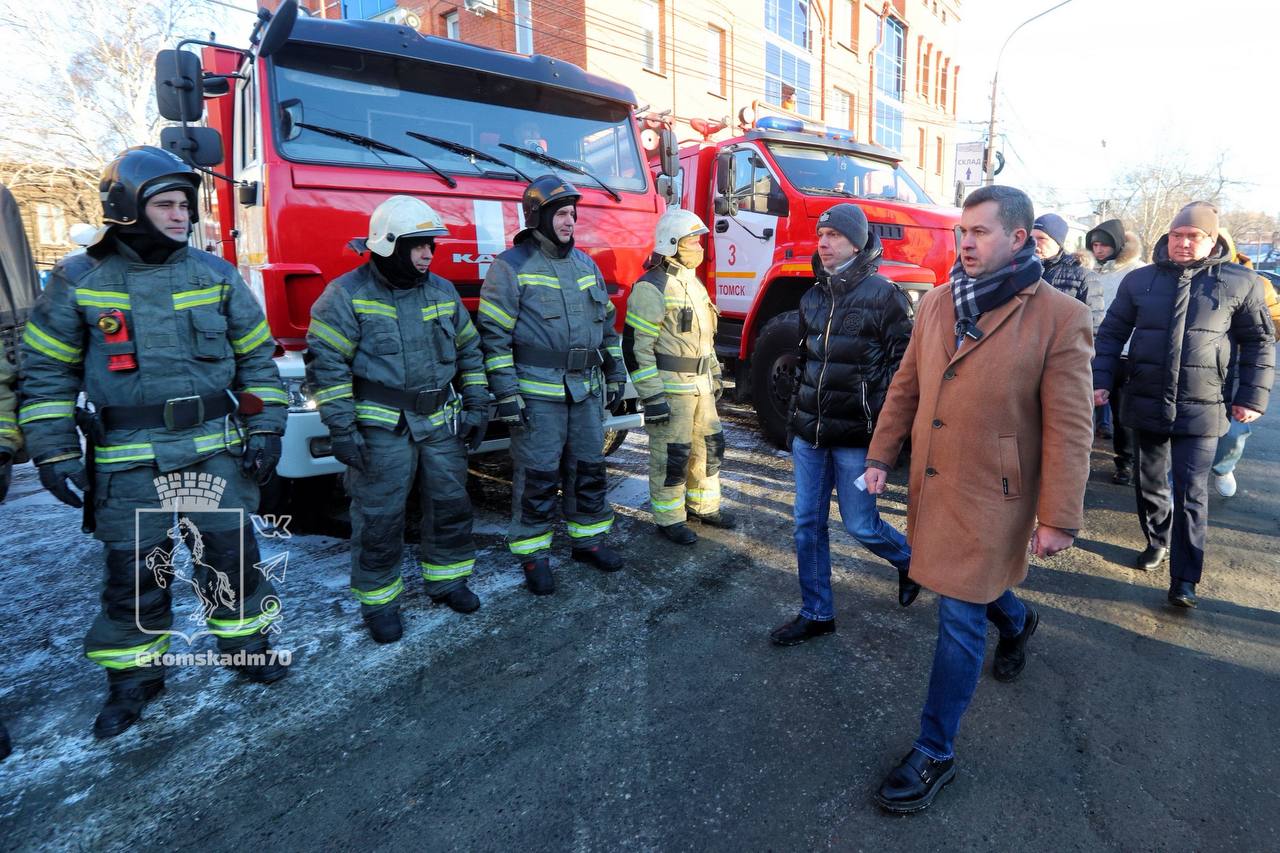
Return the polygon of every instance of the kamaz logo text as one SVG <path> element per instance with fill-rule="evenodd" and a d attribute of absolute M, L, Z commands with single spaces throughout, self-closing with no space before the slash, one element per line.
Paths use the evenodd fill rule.
<path fill-rule="evenodd" d="M 460 264 L 492 264 L 496 256 L 493 254 L 483 253 L 474 255 L 467 253 L 454 253 L 452 256 L 452 262 Z"/>

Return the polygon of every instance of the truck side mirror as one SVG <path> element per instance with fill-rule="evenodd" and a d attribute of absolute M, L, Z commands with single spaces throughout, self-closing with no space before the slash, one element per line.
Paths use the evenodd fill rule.
<path fill-rule="evenodd" d="M 784 191 L 775 184 L 770 189 L 766 198 L 766 214 L 782 217 L 789 216 L 789 201 Z"/>
<path fill-rule="evenodd" d="M 669 127 L 664 127 L 660 134 L 659 150 L 660 154 L 660 165 L 662 174 L 669 176 L 675 176 L 679 169 L 679 152 L 677 139 L 673 130 Z"/>
<path fill-rule="evenodd" d="M 736 201 L 726 196 L 717 196 L 714 200 L 713 206 L 714 212 L 718 216 L 736 216 L 738 212 L 738 206 Z"/>
<path fill-rule="evenodd" d="M 160 136 L 160 147 L 172 153 L 190 165 L 198 167 L 210 167 L 219 165 L 223 159 L 222 143 L 220 134 L 212 128 L 193 126 L 173 126 L 162 128 Z"/>
<path fill-rule="evenodd" d="M 257 54 L 262 57 L 269 57 L 280 49 L 288 39 L 296 21 L 298 13 L 298 5 L 296 0 L 284 0 L 269 18 L 258 45 Z M 259 11 L 260 19 L 263 12 Z"/>
<path fill-rule="evenodd" d="M 297 138 L 301 133 L 301 128 L 297 126 L 303 121 L 303 106 L 301 100 L 295 98 L 280 102 L 281 122 L 281 136 L 283 140 L 290 141 Z"/>
<path fill-rule="evenodd" d="M 719 195 L 729 197 L 736 185 L 733 155 L 729 152 L 718 154 L 716 161 L 716 189 Z"/>
<path fill-rule="evenodd" d="M 156 99 L 159 114 L 165 119 L 172 121 L 198 121 L 203 115 L 203 77 L 199 56 L 191 51 L 167 50 L 158 51 L 155 62 L 155 77 Z"/>
<path fill-rule="evenodd" d="M 205 99 L 209 99 L 223 97 L 231 92 L 230 78 L 225 75 L 212 74 L 205 72 L 202 77 L 203 95 Z"/>

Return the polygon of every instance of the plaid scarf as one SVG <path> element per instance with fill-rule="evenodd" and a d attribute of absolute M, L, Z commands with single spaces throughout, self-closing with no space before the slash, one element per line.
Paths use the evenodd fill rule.
<path fill-rule="evenodd" d="M 970 277 L 964 271 L 961 260 L 958 256 L 951 272 L 950 280 L 957 318 L 956 335 L 960 337 L 966 334 L 975 339 L 980 338 L 982 334 L 977 331 L 976 322 L 981 315 L 998 307 L 1010 299 L 1018 292 L 1041 278 L 1043 274 L 1043 266 L 1035 254 L 1035 242 L 1029 238 L 1013 257 L 1009 265 L 996 272 L 981 278 Z"/>

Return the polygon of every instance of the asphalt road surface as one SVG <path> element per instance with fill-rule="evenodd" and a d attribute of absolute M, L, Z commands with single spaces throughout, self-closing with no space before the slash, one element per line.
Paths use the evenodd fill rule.
<path fill-rule="evenodd" d="M 78 532 L 79 516 L 41 491 L 31 466 L 18 469 L 0 530 L 3 645 L 0 709 L 16 748 L 0 768 L 0 849 L 425 850 L 1275 850 L 1280 830 L 1280 583 L 1280 432 L 1269 418 L 1258 425 L 1239 471 L 1240 493 L 1226 501 L 1213 494 L 1207 565 L 1199 610 L 1175 611 L 1163 602 L 1167 575 L 1128 568 L 1141 544 L 1131 490 L 1110 484 L 1110 453 L 1096 445 L 1086 527 L 1075 549 L 1034 565 L 1021 592 L 1043 615 L 1022 678 L 1010 685 L 983 678 L 960 735 L 957 780 L 921 815 L 891 818 L 872 805 L 871 793 L 915 737 L 936 631 L 936 598 L 927 591 L 906 611 L 896 606 L 896 574 L 841 532 L 832 534 L 839 633 L 795 648 L 772 648 L 766 634 L 798 610 L 790 515 L 792 479 L 789 457 L 763 444 L 746 411 L 724 405 L 729 444 L 723 493 L 745 523 L 736 531 L 703 530 L 695 548 L 679 548 L 655 536 L 646 508 L 646 439 L 634 433 L 611 461 L 611 497 L 619 511 L 615 539 L 630 563 L 612 576 L 569 562 L 563 533 L 556 538 L 557 595 L 534 599 L 502 544 L 509 497 L 500 464 L 477 471 L 478 613 L 466 618 L 430 604 L 406 551 L 405 638 L 389 648 L 368 639 L 349 592 L 346 541 L 315 534 L 263 541 L 267 554 L 288 553 L 282 633 L 274 642 L 294 655 L 289 678 L 271 687 L 250 685 L 218 667 L 181 667 L 135 727 L 109 742 L 94 741 L 90 729 L 104 693 L 104 676 L 81 657 L 81 639 L 95 612 L 101 567 L 98 545 Z M 905 526 L 904 474 L 896 473 L 881 508 L 892 524 Z M 177 619 L 188 620 L 194 601 L 180 593 Z"/>

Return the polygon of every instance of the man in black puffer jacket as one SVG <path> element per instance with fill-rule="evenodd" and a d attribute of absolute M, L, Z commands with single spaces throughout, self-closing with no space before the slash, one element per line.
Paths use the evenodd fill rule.
<path fill-rule="evenodd" d="M 1035 251 L 1043 266 L 1042 278 L 1057 290 L 1082 302 L 1090 309 L 1095 335 L 1105 313 L 1101 284 L 1097 274 L 1084 266 L 1083 262 L 1074 254 L 1066 251 L 1065 246 L 1069 231 L 1068 223 L 1057 214 L 1047 213 L 1040 216 L 1035 220 L 1032 232 L 1036 247 Z"/>
<path fill-rule="evenodd" d="M 1195 587 L 1201 578 L 1207 521 L 1208 477 L 1218 438 L 1228 429 L 1224 388 L 1232 345 L 1238 347 L 1238 384 L 1230 404 L 1231 417 L 1245 424 L 1259 418 L 1267 406 L 1274 373 L 1274 336 L 1261 282 L 1252 272 L 1231 262 L 1219 233 L 1216 208 L 1199 201 L 1182 208 L 1153 251 L 1154 263 L 1125 275 L 1097 335 L 1094 369 L 1095 404 L 1107 403 L 1123 345 L 1129 340 L 1129 376 L 1120 413 L 1122 424 L 1136 431 L 1138 450 L 1137 511 L 1148 546 L 1135 563 L 1139 570 L 1154 570 L 1172 551 L 1169 602 L 1180 607 L 1195 607 Z M 1168 479 L 1172 459 L 1172 506 Z"/>
<path fill-rule="evenodd" d="M 857 482 L 865 470 L 866 454 L 878 414 L 911 335 L 910 305 L 902 290 L 877 273 L 882 247 L 859 206 L 847 203 L 830 208 L 818 219 L 818 250 L 812 262 L 818 282 L 801 298 L 799 350 L 800 378 L 788 426 L 796 478 L 795 539 L 802 603 L 799 616 L 770 633 L 775 645 L 792 645 L 835 630 L 828 531 L 831 491 L 835 487 L 845 528 L 862 544 L 899 570 L 899 604 L 908 606 L 920 590 L 908 577 L 910 550 L 903 535 L 880 518 L 874 497 Z"/>

